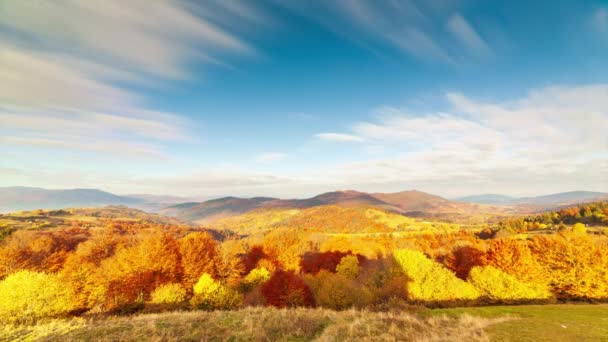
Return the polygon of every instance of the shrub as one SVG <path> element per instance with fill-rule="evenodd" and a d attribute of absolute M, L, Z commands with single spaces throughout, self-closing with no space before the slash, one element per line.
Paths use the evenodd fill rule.
<path fill-rule="evenodd" d="M 418 251 L 408 250 L 398 250 L 394 252 L 394 258 L 411 280 L 410 284 L 408 284 L 408 296 L 410 300 L 428 302 L 437 302 L 461 300 L 472 300 L 479 297 L 479 293 L 473 286 L 458 278 L 450 271 L 439 264 L 429 259 L 422 253 Z"/>
<path fill-rule="evenodd" d="M 341 310 L 356 307 L 361 308 L 371 303 L 372 299 L 372 293 L 365 287 L 360 285 L 353 280 L 340 274 L 336 274 L 326 271 L 321 271 L 315 276 L 309 275 L 306 279 L 314 294 L 316 305 L 337 310 Z"/>
<path fill-rule="evenodd" d="M 220 309 L 232 309 L 238 307 L 242 304 L 242 297 L 237 291 L 226 286 L 213 279 L 209 274 L 204 273 L 195 285 L 193 289 L 194 295 L 191 301 L 192 306 L 196 308 L 209 310 Z"/>
<path fill-rule="evenodd" d="M 269 280 L 261 286 L 262 295 L 266 298 L 268 304 L 277 307 L 314 306 L 314 299 L 310 288 L 305 284 L 303 280 L 292 271 L 285 271 L 278 269 L 280 270 L 275 271 Z"/>
<path fill-rule="evenodd" d="M 336 272 L 341 275 L 347 278 L 351 279 L 355 279 L 358 275 L 360 270 L 359 267 L 359 261 L 357 257 L 358 256 L 351 255 L 343 256 L 339 263 L 336 267 Z"/>
<path fill-rule="evenodd" d="M 179 284 L 172 283 L 159 286 L 159 287 L 154 290 L 151 296 L 151 302 L 154 304 L 178 304 L 182 303 L 186 300 L 187 294 L 186 290 Z"/>
<path fill-rule="evenodd" d="M 538 299 L 548 299 L 551 295 L 548 290 L 539 285 L 525 283 L 520 281 L 515 277 L 496 268 L 491 266 L 484 267 L 475 267 L 470 271 L 469 282 L 492 301 L 514 302 Z"/>
<path fill-rule="evenodd" d="M 257 267 L 250 272 L 243 280 L 243 285 L 246 291 L 247 290 L 262 284 L 269 280 L 272 274 L 264 267 Z"/>
<path fill-rule="evenodd" d="M 572 230 L 574 234 L 582 235 L 586 234 L 587 230 L 584 224 L 582 223 L 577 223 L 573 225 Z"/>
<path fill-rule="evenodd" d="M 11 322 L 32 322 L 41 318 L 60 316 L 66 314 L 74 309 L 71 291 L 65 285 L 61 283 L 56 275 L 29 271 L 20 271 L 10 275 L 0 282 L 0 320 Z"/>

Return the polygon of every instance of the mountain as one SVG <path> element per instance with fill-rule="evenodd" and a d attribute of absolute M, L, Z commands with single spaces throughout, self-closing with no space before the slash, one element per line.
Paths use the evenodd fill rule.
<path fill-rule="evenodd" d="M 489 204 L 494 205 L 506 204 L 513 203 L 518 198 L 509 196 L 497 194 L 483 194 L 481 195 L 475 195 L 462 197 L 455 199 L 455 201 L 467 203 Z"/>
<path fill-rule="evenodd" d="M 273 198 L 260 197 L 250 198 L 226 197 L 207 201 L 201 203 L 191 202 L 174 205 L 161 210 L 160 213 L 169 216 L 174 216 L 182 220 L 200 223 L 207 223 L 221 218 L 228 217 L 244 213 L 261 207 L 266 204 L 278 200 Z"/>
<path fill-rule="evenodd" d="M 11 212 L 24 210 L 47 209 L 58 209 L 72 207 L 99 207 L 109 205 L 116 205 L 137 206 L 145 202 L 141 199 L 124 196 L 121 196 L 95 189 L 82 189 L 52 190 L 30 187 L 2 187 L 0 190 L 0 212 Z"/>
<path fill-rule="evenodd" d="M 460 202 L 486 204 L 514 206 L 519 208 L 528 207 L 532 209 L 545 209 L 588 202 L 604 200 L 608 200 L 608 193 L 584 191 L 572 191 L 540 196 L 519 198 L 495 194 L 478 195 L 463 197 L 455 200 Z"/>
<path fill-rule="evenodd" d="M 321 206 L 336 205 L 342 207 L 367 207 L 380 209 L 395 213 L 405 214 L 415 216 L 444 216 L 498 213 L 506 213 L 506 208 L 449 201 L 441 197 L 414 190 L 395 193 L 377 193 L 371 194 L 350 190 L 324 193 L 307 199 L 280 199 L 260 197 L 247 199 L 248 198 L 227 197 L 199 203 L 187 203 L 171 206 L 160 211 L 161 214 L 173 216 L 185 221 L 195 222 L 201 224 L 208 224 L 218 220 L 246 213 L 258 209 L 304 209 Z"/>
<path fill-rule="evenodd" d="M 565 192 L 541 196 L 520 198 L 515 201 L 515 204 L 519 204 L 530 205 L 547 208 L 552 207 L 576 204 L 595 201 L 608 200 L 608 193 L 584 191 L 572 191 L 570 192 Z"/>

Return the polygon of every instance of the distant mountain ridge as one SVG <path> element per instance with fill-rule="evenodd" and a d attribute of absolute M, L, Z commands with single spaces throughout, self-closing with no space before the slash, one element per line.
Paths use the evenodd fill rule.
<path fill-rule="evenodd" d="M 134 195 L 122 196 L 96 189 L 75 189 L 53 190 L 30 187 L 0 187 L 0 212 L 41 209 L 56 209 L 72 207 L 100 207 L 110 205 L 122 205 L 170 216 L 186 221 L 204 224 L 224 218 L 242 214 L 258 209 L 305 209 L 318 206 L 335 205 L 346 207 L 371 207 L 410 216 L 448 217 L 452 215 L 498 215 L 529 213 L 569 205 L 608 199 L 608 193 L 583 191 L 566 192 L 535 197 L 517 198 L 494 194 L 464 197 L 457 200 L 449 200 L 442 197 L 415 190 L 404 191 L 392 193 L 368 193 L 350 190 L 327 192 L 307 199 L 281 199 L 269 197 L 255 197 L 251 198 L 225 197 L 199 202 L 176 203 L 187 198 L 165 195 Z"/>
<path fill-rule="evenodd" d="M 170 216 L 174 216 L 185 221 L 195 222 L 201 224 L 208 224 L 220 219 L 243 214 L 258 209 L 305 209 L 319 206 L 336 205 L 347 207 L 371 207 L 386 210 L 391 212 L 416 216 L 423 216 L 427 214 L 441 215 L 453 214 L 460 215 L 478 213 L 491 213 L 496 212 L 505 213 L 507 209 L 475 204 L 453 202 L 438 196 L 415 190 L 405 191 L 394 193 L 368 193 L 351 190 L 324 193 L 307 199 L 281 199 L 260 197 L 254 198 L 248 198 L 225 197 L 195 204 L 191 203 L 175 205 L 161 210 L 159 213 Z"/>
<path fill-rule="evenodd" d="M 121 196 L 97 189 L 47 189 L 35 187 L 29 187 L 18 186 L 14 187 L 0 187 L 0 213 L 4 213 L 27 210 L 96 207 L 102 207 L 110 205 L 123 205 L 138 209 L 154 212 L 171 204 L 186 200 L 186 198 L 171 196 L 141 195 L 133 195 Z"/>
<path fill-rule="evenodd" d="M 519 198 L 495 194 L 476 195 L 459 198 L 454 200 L 461 202 L 470 203 L 488 204 L 499 205 L 507 205 L 528 206 L 540 208 L 548 208 L 574 204 L 577 204 L 583 202 L 591 202 L 601 200 L 608 200 L 608 193 L 585 191 L 572 191 L 566 192 L 530 197 L 523 197 Z"/>
<path fill-rule="evenodd" d="M 96 189 L 76 189 L 54 190 L 30 187 L 5 187 L 0 189 L 0 212 L 8 212 L 25 210 L 46 209 L 58 209 L 70 207 L 97 207 L 109 205 L 118 205 L 135 206 L 145 202 L 141 199 L 117 195 Z"/>

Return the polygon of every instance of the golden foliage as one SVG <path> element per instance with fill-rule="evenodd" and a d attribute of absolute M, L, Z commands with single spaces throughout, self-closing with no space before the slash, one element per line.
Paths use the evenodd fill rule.
<path fill-rule="evenodd" d="M 494 267 L 490 266 L 482 267 L 478 266 L 471 269 L 469 276 L 468 281 L 480 291 L 482 295 L 487 296 L 491 301 L 512 302 L 539 299 L 548 299 L 551 295 L 547 289 L 542 286 L 522 282 L 513 276 Z"/>
<path fill-rule="evenodd" d="M 204 273 L 199 279 L 193 288 L 194 295 L 191 301 L 192 306 L 196 308 L 209 310 L 220 309 L 232 309 L 238 307 L 242 304 L 242 297 L 238 292 L 222 284 L 215 280 L 208 274 Z"/>
<path fill-rule="evenodd" d="M 352 279 L 356 278 L 359 274 L 360 269 L 359 268 L 359 261 L 356 255 L 346 255 L 341 259 L 339 263 L 336 267 L 336 272 L 341 275 L 347 278 Z"/>
<path fill-rule="evenodd" d="M 156 304 L 179 304 L 184 302 L 187 297 L 187 293 L 183 286 L 174 282 L 169 284 L 165 284 L 158 287 L 152 292 L 151 297 L 151 303 Z"/>
<path fill-rule="evenodd" d="M 69 312 L 74 309 L 74 301 L 72 297 L 72 293 L 59 279 L 56 275 L 30 271 L 20 271 L 10 275 L 0 283 L 0 320 L 11 322 L 31 322 L 41 318 L 61 316 Z"/>
<path fill-rule="evenodd" d="M 360 285 L 353 280 L 340 274 L 336 274 L 323 270 L 316 275 L 307 275 L 305 280 L 313 292 L 316 304 L 320 306 L 337 310 L 341 310 L 356 307 L 361 308 L 369 305 L 372 301 L 372 294 L 368 288 Z"/>
<path fill-rule="evenodd" d="M 462 300 L 470 300 L 477 299 L 480 294 L 473 286 L 456 277 L 452 272 L 426 257 L 422 252 L 410 250 L 396 250 L 394 254 L 395 259 L 407 275 L 412 280 L 408 285 L 408 294 L 410 299 L 416 301 L 421 301 L 436 302 Z"/>

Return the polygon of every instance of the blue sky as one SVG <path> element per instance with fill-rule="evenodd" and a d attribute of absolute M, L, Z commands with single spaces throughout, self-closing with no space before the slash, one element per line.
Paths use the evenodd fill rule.
<path fill-rule="evenodd" d="M 477 1 L 444 0 L 228 1 L 66 1 L 33 2 L 6 0 L 0 7 L 0 186 L 26 185 L 53 188 L 99 188 L 118 193 L 151 193 L 202 197 L 223 195 L 301 197 L 332 190 L 394 191 L 418 189 L 449 197 L 481 193 L 528 195 L 582 189 L 608 192 L 608 3 L 604 1 Z"/>

